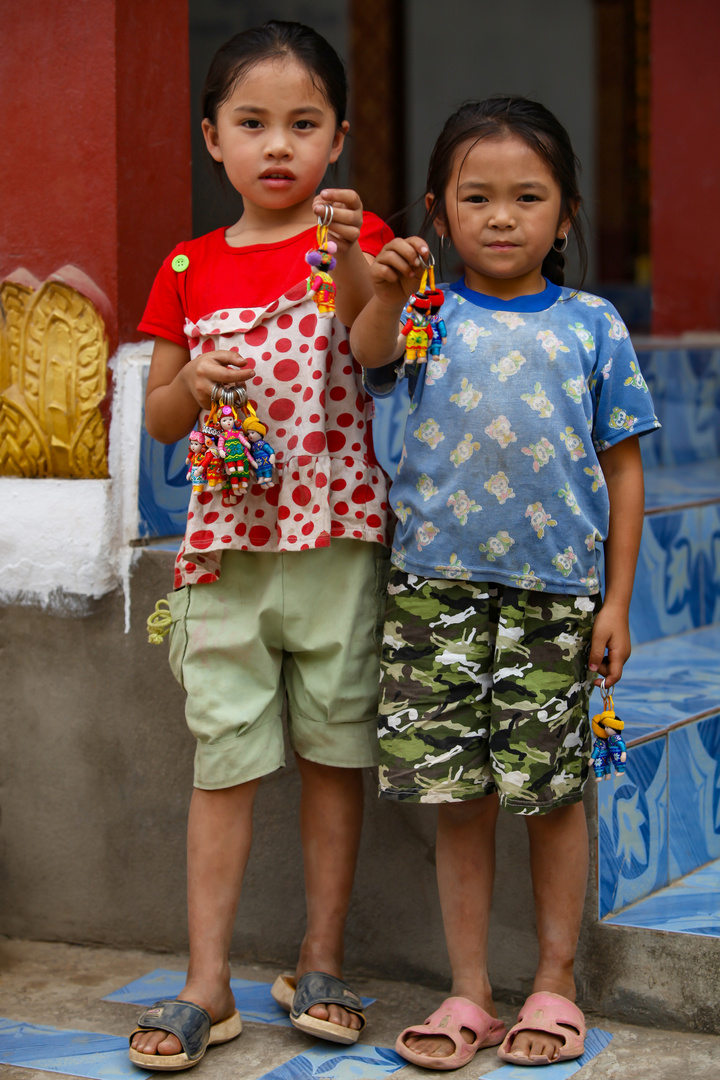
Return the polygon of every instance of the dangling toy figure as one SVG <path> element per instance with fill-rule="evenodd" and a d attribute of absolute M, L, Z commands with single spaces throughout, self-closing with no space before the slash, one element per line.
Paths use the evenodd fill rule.
<path fill-rule="evenodd" d="M 336 264 L 334 256 L 338 246 L 328 238 L 328 231 L 333 215 L 333 207 L 326 207 L 323 219 L 318 218 L 317 235 L 317 246 L 305 254 L 305 261 L 313 268 L 318 268 L 309 275 L 307 283 L 308 292 L 313 294 L 320 318 L 330 318 L 334 315 L 336 287 L 330 274 Z"/>
<path fill-rule="evenodd" d="M 233 490 L 242 489 L 247 490 L 250 474 L 250 466 L 255 467 L 256 462 L 250 451 L 250 443 L 239 426 L 239 416 L 232 405 L 224 405 L 220 411 L 220 425 L 222 433 L 218 440 L 218 451 L 224 465 L 224 469 Z"/>
<path fill-rule="evenodd" d="M 627 752 L 624 740 L 620 733 L 624 727 L 624 721 L 615 715 L 613 697 L 605 688 L 603 679 L 601 687 L 603 706 L 603 711 L 592 718 L 592 730 L 595 737 L 591 758 L 597 782 L 610 778 L 613 766 L 618 776 L 626 771 Z"/>
<path fill-rule="evenodd" d="M 434 358 L 441 354 L 442 348 L 447 339 L 447 332 L 445 324 L 439 313 L 439 311 L 444 301 L 444 295 L 442 291 L 438 289 L 433 288 L 426 293 L 430 301 L 430 330 L 432 335 L 429 350 L 430 356 Z"/>
<path fill-rule="evenodd" d="M 186 459 L 188 466 L 187 479 L 192 481 L 193 487 L 193 494 L 199 494 L 203 489 L 207 481 L 206 460 L 208 453 L 203 434 L 200 430 L 193 430 L 189 437 L 189 451 Z"/>
<path fill-rule="evenodd" d="M 257 482 L 264 488 L 270 488 L 273 484 L 272 474 L 275 461 L 275 455 L 272 447 L 263 439 L 267 432 L 267 427 L 259 420 L 252 407 L 248 403 L 247 408 L 250 414 L 242 423 L 243 430 L 249 440 Z"/>
<path fill-rule="evenodd" d="M 401 333 L 406 337 L 405 362 L 409 364 L 424 363 L 427 358 L 428 350 L 433 357 L 439 355 L 442 344 L 446 339 L 446 328 L 438 313 L 444 300 L 444 294 L 435 287 L 434 266 L 434 259 L 431 253 L 427 264 L 421 259 L 424 268 L 419 290 L 410 296 L 404 314 L 404 322 L 401 327 Z"/>

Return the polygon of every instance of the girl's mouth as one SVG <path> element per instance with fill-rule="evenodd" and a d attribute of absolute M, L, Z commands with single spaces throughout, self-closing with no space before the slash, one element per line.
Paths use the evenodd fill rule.
<path fill-rule="evenodd" d="M 293 174 L 286 172 L 274 170 L 261 174 L 260 179 L 264 184 L 272 186 L 285 186 L 293 182 L 295 178 Z"/>

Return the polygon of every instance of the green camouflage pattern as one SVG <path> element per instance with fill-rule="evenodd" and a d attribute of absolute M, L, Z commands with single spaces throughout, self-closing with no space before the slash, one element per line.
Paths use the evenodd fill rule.
<path fill-rule="evenodd" d="M 535 592 L 494 583 L 422 578 L 393 567 L 388 590 L 383 647 L 379 728 L 381 795 L 403 801 L 430 803 L 461 801 L 497 791 L 502 805 L 514 814 L 539 814 L 580 799 L 589 771 L 590 743 L 588 700 L 593 677 L 587 668 L 592 626 L 600 598 Z"/>

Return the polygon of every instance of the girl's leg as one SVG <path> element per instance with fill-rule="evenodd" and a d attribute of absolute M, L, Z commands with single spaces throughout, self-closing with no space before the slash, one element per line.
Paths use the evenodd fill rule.
<path fill-rule="evenodd" d="M 242 883 L 251 845 L 253 803 L 260 779 L 228 788 L 216 790 L 193 789 L 188 822 L 188 909 L 190 956 L 187 980 L 178 997 L 204 1006 L 215 1023 L 234 1013 L 235 1005 L 230 986 L 229 948 Z M 141 1053 L 170 1055 L 180 1053 L 182 1048 L 176 1036 L 160 1031 L 150 1031 L 134 1036 L 132 1046 Z"/>
<path fill-rule="evenodd" d="M 307 905 L 307 929 L 301 948 L 296 973 L 297 978 L 309 971 L 321 971 L 341 978 L 344 955 L 344 930 L 352 889 L 361 833 L 364 796 L 361 769 L 333 767 L 312 762 L 296 754 L 302 785 L 300 819 Z M 308 1012 L 314 1017 L 354 1029 L 361 1027 L 359 1017 L 336 1005 L 315 1005 Z"/>
<path fill-rule="evenodd" d="M 573 970 L 583 911 L 588 872 L 588 837 L 585 813 L 582 801 L 539 815 L 526 817 L 530 846 L 530 855 L 539 948 L 539 961 L 532 992 L 544 991 L 556 993 L 574 1002 L 576 994 Z M 551 1058 L 563 1042 L 560 1038 L 540 1032 L 519 1032 L 513 1041 L 513 1052 L 535 1056 L 545 1054 Z"/>
<path fill-rule="evenodd" d="M 495 865 L 495 830 L 498 811 L 498 797 L 494 794 L 457 803 L 446 803 L 439 806 L 436 855 L 438 883 L 446 942 L 453 976 L 452 995 L 468 998 L 493 1016 L 497 1015 L 493 1002 L 487 969 L 487 955 L 489 924 Z M 452 1053 L 455 1048 L 451 1039 L 441 1036 L 408 1036 L 405 1041 L 410 1048 L 422 1054 L 443 1057 Z M 462 1031 L 468 1042 L 473 1041 L 474 1033 Z"/>

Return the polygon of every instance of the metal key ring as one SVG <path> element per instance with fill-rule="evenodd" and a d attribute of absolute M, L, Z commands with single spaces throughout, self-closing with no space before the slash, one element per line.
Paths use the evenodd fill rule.
<path fill-rule="evenodd" d="M 334 211 L 332 206 L 325 204 L 324 213 L 322 219 L 318 214 L 318 226 L 323 228 L 325 227 L 329 227 L 332 222 L 334 214 Z"/>
<path fill-rule="evenodd" d="M 430 261 L 426 262 L 422 255 L 419 255 L 419 260 L 422 266 L 425 270 L 429 270 L 430 268 L 434 267 L 435 263 L 434 257 L 432 252 L 428 252 L 428 260 Z"/>
<path fill-rule="evenodd" d="M 211 402 L 216 403 L 221 403 L 226 406 L 237 406 L 242 407 L 247 404 L 248 396 L 245 387 L 227 386 L 216 383 L 213 387 L 211 393 Z"/>

